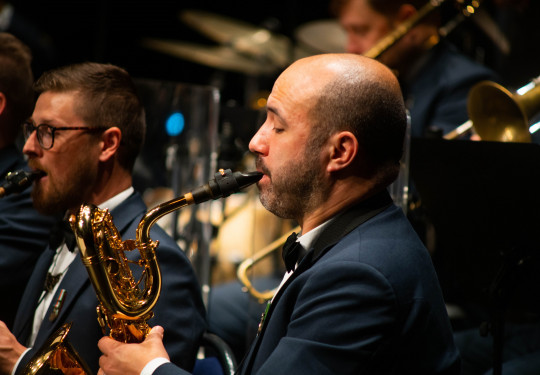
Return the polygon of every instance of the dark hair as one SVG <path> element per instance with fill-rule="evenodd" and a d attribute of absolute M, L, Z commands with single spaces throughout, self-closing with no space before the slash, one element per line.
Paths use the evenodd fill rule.
<path fill-rule="evenodd" d="M 374 173 L 378 175 L 379 183 L 385 185 L 391 183 L 397 176 L 403 151 L 404 139 L 407 123 L 406 111 L 402 95 L 395 87 L 390 87 L 387 80 L 381 80 L 375 75 L 368 75 L 363 72 L 352 67 L 348 74 L 341 75 L 323 88 L 315 105 L 311 110 L 309 115 L 313 122 L 313 131 L 310 137 L 310 147 L 321 147 L 331 134 L 344 130 L 352 132 L 358 140 L 362 158 L 367 159 L 362 164 L 368 173 Z"/>
<path fill-rule="evenodd" d="M 88 126 L 95 127 L 101 126 L 118 127 L 122 133 L 122 142 L 119 151 L 119 162 L 125 169 L 132 170 L 135 160 L 143 145 L 146 129 L 145 114 L 143 106 L 137 94 L 135 86 L 129 74 L 123 69 L 113 65 L 87 62 L 67 66 L 52 70 L 43 74 L 34 85 L 34 89 L 38 94 L 48 91 L 58 92 L 75 91 L 78 96 L 78 103 L 75 109 Z"/>
<path fill-rule="evenodd" d="M 29 48 L 14 36 L 8 33 L 2 32 L 0 35 L 0 92 L 4 93 L 7 102 L 5 114 L 7 121 L 3 122 L 2 126 L 8 126 L 5 130 L 4 136 L 9 138 L 14 141 L 20 131 L 22 123 L 31 115 L 34 103 L 34 94 L 32 90 L 33 76 L 31 65 L 32 56 Z"/>

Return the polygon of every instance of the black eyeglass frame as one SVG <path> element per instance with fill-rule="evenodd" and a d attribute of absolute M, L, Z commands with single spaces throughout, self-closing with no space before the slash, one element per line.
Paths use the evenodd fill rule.
<path fill-rule="evenodd" d="M 93 127 L 56 127 L 51 125 L 45 124 L 34 125 L 32 122 L 28 121 L 23 123 L 23 132 L 24 138 L 26 141 L 35 130 L 36 132 L 36 136 L 39 144 L 42 149 L 47 150 L 51 149 L 54 144 L 55 132 L 61 130 L 82 130 L 90 132 L 102 131 L 110 128 L 105 126 Z M 44 128 L 50 129 L 51 140 L 51 144 L 48 148 L 43 145 L 43 134 L 38 130 L 42 127 L 46 127 Z M 31 127 L 32 131 L 28 131 L 26 130 Z"/>

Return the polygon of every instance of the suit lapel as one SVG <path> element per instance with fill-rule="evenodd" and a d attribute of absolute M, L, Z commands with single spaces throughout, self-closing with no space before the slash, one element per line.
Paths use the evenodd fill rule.
<path fill-rule="evenodd" d="M 38 260 L 24 293 L 19 306 L 13 329 L 13 333 L 21 343 L 25 343 L 30 335 L 32 328 L 32 322 L 39 298 L 42 292 L 46 275 L 54 256 L 55 252 L 47 246 L 47 247 Z"/>
<path fill-rule="evenodd" d="M 250 373 L 252 365 L 261 342 L 269 320 L 280 298 L 284 293 L 287 287 L 301 274 L 307 270 L 328 251 L 341 239 L 357 227 L 386 209 L 392 204 L 392 200 L 386 190 L 355 206 L 336 217 L 324 230 L 301 261 L 299 263 L 297 268 L 281 287 L 276 294 L 264 313 L 260 324 L 259 331 L 244 361 L 246 366 L 242 366 L 242 373 Z"/>
<path fill-rule="evenodd" d="M 90 282 L 87 276 L 87 272 L 81 260 L 79 255 L 70 264 L 69 268 L 56 291 L 53 299 L 46 313 L 38 334 L 36 338 L 36 342 L 42 342 L 55 332 L 65 321 L 65 317 L 76 302 L 76 296 L 78 296 L 82 289 L 86 288 Z"/>
<path fill-rule="evenodd" d="M 124 202 L 114 209 L 111 212 L 115 226 L 122 235 L 123 236 L 129 225 L 143 214 L 145 213 L 147 209 L 139 193 L 134 193 L 124 201 Z M 126 237 L 121 240 L 131 239 Z"/>

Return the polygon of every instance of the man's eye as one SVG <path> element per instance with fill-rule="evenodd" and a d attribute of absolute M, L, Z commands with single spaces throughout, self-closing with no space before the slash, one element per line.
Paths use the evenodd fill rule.
<path fill-rule="evenodd" d="M 275 133 L 279 133 L 278 134 L 283 132 L 285 130 L 281 128 L 278 128 L 274 127 L 273 129 Z"/>

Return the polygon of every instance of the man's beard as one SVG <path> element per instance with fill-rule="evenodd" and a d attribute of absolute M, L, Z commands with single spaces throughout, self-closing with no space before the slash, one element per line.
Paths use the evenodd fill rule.
<path fill-rule="evenodd" d="M 43 185 L 39 182 L 33 186 L 32 193 L 33 204 L 37 211 L 45 215 L 63 214 L 67 210 L 82 204 L 89 187 L 93 186 L 96 174 L 95 169 L 79 164 L 67 181 L 60 181 L 49 176 L 47 190 L 44 189 Z"/>
<path fill-rule="evenodd" d="M 257 167 L 263 171 L 270 179 L 270 183 L 262 188 L 260 188 L 260 200 L 263 206 L 269 211 L 282 218 L 293 219 L 299 220 L 307 213 L 315 209 L 323 199 L 326 189 L 321 185 L 322 181 L 320 168 L 319 153 L 314 153 L 313 156 L 305 155 L 302 161 L 286 164 L 278 170 L 270 172 L 263 163 L 261 157 L 256 158 Z"/>

